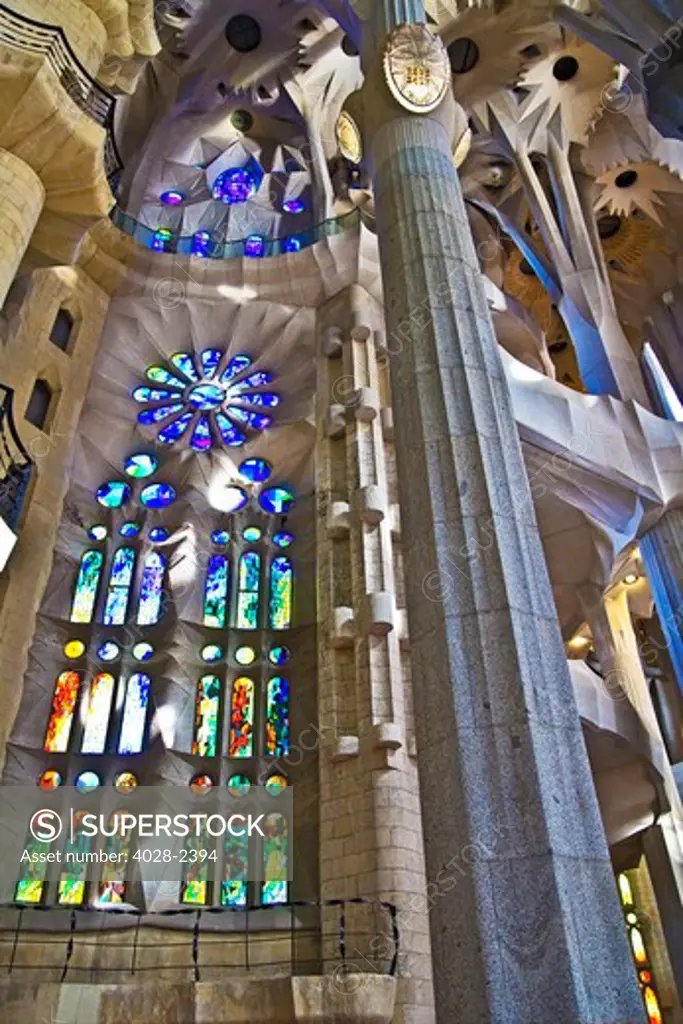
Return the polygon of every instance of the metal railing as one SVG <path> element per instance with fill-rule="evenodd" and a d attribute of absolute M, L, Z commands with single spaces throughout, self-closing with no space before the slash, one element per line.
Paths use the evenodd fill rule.
<path fill-rule="evenodd" d="M 62 27 L 42 23 L 15 11 L 0 2 L 0 42 L 17 49 L 44 56 L 59 79 L 68 94 L 80 109 L 108 131 L 104 152 L 106 174 L 109 179 L 123 168 L 113 134 L 115 98 L 101 86 L 83 66 L 72 48 Z"/>
<path fill-rule="evenodd" d="M 16 532 L 20 520 L 24 502 L 35 464 L 21 441 L 14 421 L 13 410 L 14 390 L 0 383 L 0 515 L 10 529 Z"/>
<path fill-rule="evenodd" d="M 247 973 L 296 975 L 368 973 L 395 976 L 398 968 L 400 937 L 396 906 L 382 901 L 359 898 L 346 900 L 298 901 L 278 905 L 257 907 L 180 908 L 154 914 L 127 908 L 98 908 L 28 907 L 9 904 L 0 905 L 0 969 L 9 976 L 29 971 L 58 982 L 113 982 L 134 976 L 197 981 Z"/>

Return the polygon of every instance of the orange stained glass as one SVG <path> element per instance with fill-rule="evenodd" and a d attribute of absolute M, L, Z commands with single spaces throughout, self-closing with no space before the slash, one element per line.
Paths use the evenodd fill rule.
<path fill-rule="evenodd" d="M 247 677 L 240 677 L 234 681 L 232 690 L 231 713 L 231 723 L 228 756 L 233 757 L 253 757 L 254 682 Z"/>
<path fill-rule="evenodd" d="M 623 907 L 632 907 L 634 904 L 633 894 L 630 882 L 626 874 L 620 873 L 618 877 L 618 886 Z"/>
<path fill-rule="evenodd" d="M 663 1024 L 663 1019 L 658 999 L 653 989 L 648 986 L 643 993 L 649 1024 Z"/>
<path fill-rule="evenodd" d="M 80 682 L 80 675 L 76 672 L 69 671 L 61 674 L 56 682 L 52 705 L 52 712 L 48 725 L 44 746 L 44 751 L 52 753 L 67 753 Z"/>
<path fill-rule="evenodd" d="M 630 932 L 630 940 L 636 964 L 640 965 L 648 963 L 648 959 L 642 934 L 639 929 L 634 927 Z"/>

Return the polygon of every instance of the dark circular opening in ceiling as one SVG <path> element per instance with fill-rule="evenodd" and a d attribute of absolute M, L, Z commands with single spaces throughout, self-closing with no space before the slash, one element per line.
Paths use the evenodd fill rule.
<path fill-rule="evenodd" d="M 447 50 L 451 68 L 454 74 L 464 74 L 472 71 L 479 61 L 480 53 L 478 45 L 471 39 L 467 37 L 461 37 L 450 44 Z"/>
<path fill-rule="evenodd" d="M 520 263 L 520 269 L 521 273 L 527 276 L 534 276 L 535 272 L 533 268 L 526 258 L 523 258 Z"/>
<path fill-rule="evenodd" d="M 238 109 L 233 112 L 230 119 L 234 128 L 243 133 L 247 132 L 252 128 L 254 121 L 252 114 L 248 110 Z"/>
<path fill-rule="evenodd" d="M 578 72 L 579 68 L 579 64 L 575 57 L 569 55 L 565 55 L 557 60 L 553 67 L 553 74 L 556 80 L 560 82 L 567 82 L 574 78 Z"/>
<path fill-rule="evenodd" d="M 597 226 L 600 238 L 606 240 L 613 238 L 617 234 L 621 227 L 621 217 L 615 214 L 608 214 L 599 218 Z"/>
<path fill-rule="evenodd" d="M 260 25 L 254 18 L 246 14 L 238 14 L 229 20 L 226 26 L 225 35 L 228 42 L 235 50 L 241 53 L 246 53 L 255 50 L 261 42 L 262 36 Z"/>
<path fill-rule="evenodd" d="M 638 179 L 638 172 L 632 169 L 630 169 L 620 173 L 615 179 L 615 185 L 620 188 L 626 188 L 630 187 L 636 183 Z"/>
<path fill-rule="evenodd" d="M 344 54 L 350 57 L 355 57 L 359 56 L 359 51 L 355 44 L 348 35 L 345 35 L 342 41 L 341 47 Z"/>

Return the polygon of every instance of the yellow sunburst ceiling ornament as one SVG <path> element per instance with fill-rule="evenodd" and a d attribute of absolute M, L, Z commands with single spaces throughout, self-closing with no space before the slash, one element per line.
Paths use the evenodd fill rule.
<path fill-rule="evenodd" d="M 658 208 L 664 205 L 665 199 L 661 197 L 667 193 L 683 194 L 683 183 L 666 169 L 652 161 L 628 164 L 612 168 L 595 180 L 599 191 L 595 204 L 595 210 L 607 209 L 611 213 L 628 217 L 635 209 L 639 209 L 657 223 L 662 224 Z"/>

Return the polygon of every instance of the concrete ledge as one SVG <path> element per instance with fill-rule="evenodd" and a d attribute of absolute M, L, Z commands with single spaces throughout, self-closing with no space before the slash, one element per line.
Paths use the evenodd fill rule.
<path fill-rule="evenodd" d="M 19 980 L 0 983 L 0 1019 L 15 1019 L 25 1024 L 139 1024 L 246 1024 L 392 1024 L 397 984 L 394 978 L 379 975 L 354 973 L 342 976 L 335 975 L 286 978 L 244 978 L 223 982 L 100 985 L 23 983 Z"/>

